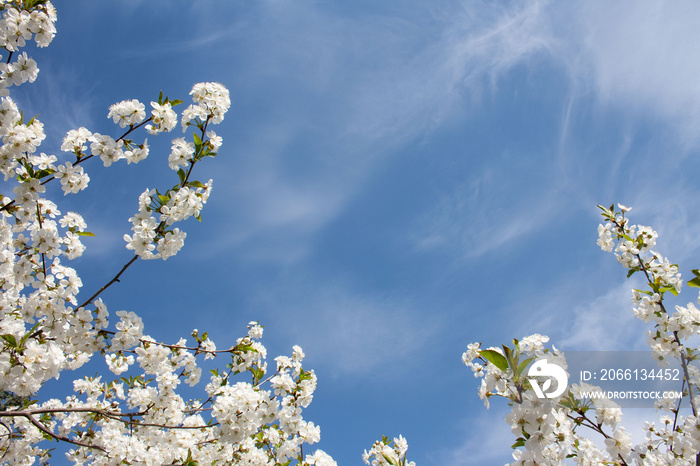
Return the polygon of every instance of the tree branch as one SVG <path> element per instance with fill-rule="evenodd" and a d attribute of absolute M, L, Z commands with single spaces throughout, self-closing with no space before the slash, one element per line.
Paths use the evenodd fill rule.
<path fill-rule="evenodd" d="M 95 293 L 88 299 L 84 302 L 77 307 L 79 308 L 84 307 L 92 303 L 99 295 L 116 282 L 119 282 L 119 278 L 139 257 L 138 255 L 134 255 L 134 257 L 126 264 L 122 268 L 112 279 Z"/>

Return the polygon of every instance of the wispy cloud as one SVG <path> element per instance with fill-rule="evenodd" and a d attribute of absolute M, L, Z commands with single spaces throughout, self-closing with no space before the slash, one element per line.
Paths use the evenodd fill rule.
<path fill-rule="evenodd" d="M 247 147 L 238 147 L 236 151 L 256 158 L 259 162 L 244 164 L 235 185 L 218 187 L 237 198 L 243 193 L 256 212 L 230 228 L 226 241 L 233 247 L 244 245 L 252 253 L 250 238 L 274 235 L 282 231 L 289 232 L 295 244 L 285 244 L 288 250 L 303 251 L 316 232 L 343 213 L 345 207 L 366 181 L 400 148 L 422 137 L 454 115 L 463 115 L 470 103 L 478 101 L 484 79 L 494 85 L 501 73 L 547 45 L 540 35 L 546 32 L 538 3 L 512 12 L 481 7 L 479 17 L 470 17 L 471 11 L 456 3 L 449 7 L 458 15 L 441 15 L 430 11 L 423 21 L 379 15 L 355 19 L 341 18 L 306 5 L 290 8 L 284 1 L 278 4 L 268 4 L 256 14 L 267 17 L 263 29 L 252 31 L 257 51 L 267 50 L 271 53 L 246 54 L 246 68 L 269 85 L 277 80 L 297 89 L 298 100 L 276 102 L 276 111 L 265 117 L 267 121 L 246 134 Z M 285 157 L 293 157 L 306 166 L 315 166 L 312 174 L 286 169 Z M 300 134 L 313 141 L 302 149 L 298 147 Z M 324 155 L 324 160 L 310 156 L 311 150 Z M 302 252 L 287 257 L 304 257 Z M 421 37 L 420 44 L 413 38 L 417 35 Z M 269 141 L 278 141 L 274 148 Z"/>
<path fill-rule="evenodd" d="M 551 316 L 551 330 L 556 339 L 556 346 L 564 350 L 610 351 L 614 350 L 621 351 L 642 350 L 647 349 L 646 342 L 646 332 L 649 328 L 648 325 L 635 318 L 632 311 L 631 290 L 634 284 L 630 282 L 624 282 L 619 286 L 615 287 L 588 303 L 571 307 L 569 312 L 557 314 L 555 309 L 548 308 L 541 313 Z"/>
<path fill-rule="evenodd" d="M 521 192 L 516 187 L 506 188 L 501 180 L 509 178 L 512 174 L 502 173 L 508 170 L 505 166 L 502 170 L 487 169 L 473 179 L 469 185 L 462 186 L 442 196 L 435 206 L 419 219 L 410 235 L 416 249 L 425 252 L 448 252 L 459 262 L 465 259 L 478 257 L 507 246 L 513 240 L 521 240 L 544 227 L 565 202 L 565 198 L 556 186 L 537 186 L 533 183 L 529 192 Z"/>
<path fill-rule="evenodd" d="M 599 101 L 604 104 L 636 112 L 652 119 L 669 118 L 677 125 L 677 135 L 693 141 L 697 140 L 697 124 L 700 117 L 700 82 L 697 78 L 700 74 L 700 53 L 695 45 L 700 39 L 700 30 L 697 19 L 700 15 L 700 6 L 693 2 L 679 2 L 663 5 L 649 1 L 613 3 L 597 1 L 584 4 L 568 4 L 574 27 L 559 31 L 574 41 L 570 43 L 581 58 L 572 70 L 581 79 L 591 79 Z"/>
<path fill-rule="evenodd" d="M 79 73 L 67 67 L 58 68 L 47 59 L 42 61 L 43 54 L 35 55 L 40 70 L 36 86 L 23 86 L 19 88 L 11 88 L 11 95 L 26 112 L 35 112 L 39 120 L 44 124 L 47 138 L 47 142 L 42 148 L 43 152 L 60 154 L 60 144 L 68 131 L 82 126 L 93 127 L 95 114 L 107 116 L 106 110 L 94 108 L 94 87 L 79 80 Z"/>
<path fill-rule="evenodd" d="M 473 416 L 467 424 L 463 427 L 465 440 L 462 445 L 451 449 L 443 449 L 437 453 L 438 458 L 432 464 L 447 464 L 457 466 L 479 466 L 487 464 L 503 464 L 512 460 L 512 450 L 508 447 L 514 442 L 515 437 L 511 431 L 510 427 L 504 420 L 509 410 L 505 405 L 505 400 L 497 399 L 498 402 L 504 401 L 503 406 L 494 406 L 486 412 L 486 408 L 482 408 L 485 412 L 480 416 Z M 409 456 L 411 452 L 409 448 Z"/>
<path fill-rule="evenodd" d="M 424 348 L 438 333 L 440 324 L 435 318 L 413 308 L 407 300 L 389 295 L 379 295 L 355 290 L 350 286 L 337 280 L 307 278 L 267 288 L 260 295 L 257 305 L 264 313 L 266 308 L 274 317 L 275 326 L 269 331 L 278 334 L 275 338 L 291 339 L 289 344 L 300 344 L 309 356 L 310 365 L 322 368 L 333 376 L 380 375 L 390 377 L 406 375 L 425 362 L 421 355 Z"/>
<path fill-rule="evenodd" d="M 480 255 L 545 226 L 542 221 L 565 201 L 584 208 L 601 202 L 600 194 L 642 197 L 653 206 L 660 200 L 652 186 L 679 192 L 673 199 L 686 199 L 692 193 L 678 187 L 681 176 L 676 165 L 688 157 L 696 139 L 700 100 L 698 53 L 689 37 L 700 36 L 693 11 L 697 6 L 687 2 L 667 8 L 646 1 L 614 5 L 599 2 L 583 5 L 530 2 L 525 6 L 476 8 L 458 18 L 438 47 L 442 52 L 440 61 L 453 91 L 467 91 L 472 103 L 477 103 L 488 82 L 496 92 L 501 77 L 517 64 L 535 68 L 546 62 L 552 70 L 568 77 L 568 96 L 561 104 L 560 139 L 540 149 L 558 154 L 555 165 L 540 160 L 540 169 L 549 171 L 549 178 L 560 181 L 550 185 L 551 191 L 531 189 L 525 194 L 504 185 L 505 196 L 516 201 L 505 202 L 496 195 L 485 196 L 482 188 L 489 180 L 489 172 L 478 173 L 469 184 L 447 194 L 424 216 L 426 227 L 415 232 L 415 241 L 420 249 L 429 250 L 448 245 L 472 255 Z M 639 153 L 635 143 L 649 136 L 643 125 L 650 120 L 659 125 L 658 134 L 674 153 L 665 155 L 675 162 L 663 164 L 657 153 Z M 608 159 L 595 157 L 590 153 L 601 149 L 592 142 L 612 137 L 604 127 L 586 126 L 588 120 L 617 122 L 619 142 Z M 506 211 L 485 208 L 492 202 Z M 655 171 L 638 168 L 658 165 Z M 507 224 L 500 228 L 505 217 Z"/>
<path fill-rule="evenodd" d="M 437 47 L 442 49 L 441 54 L 444 71 L 450 79 L 452 86 L 470 84 L 479 88 L 486 78 L 491 85 L 496 86 L 502 75 L 514 66 L 543 52 L 549 52 L 555 41 L 550 32 L 549 21 L 545 9 L 547 2 L 534 1 L 523 4 L 512 4 L 510 8 L 483 4 L 473 8 L 472 4 L 463 3 L 464 9 L 454 16 Z"/>

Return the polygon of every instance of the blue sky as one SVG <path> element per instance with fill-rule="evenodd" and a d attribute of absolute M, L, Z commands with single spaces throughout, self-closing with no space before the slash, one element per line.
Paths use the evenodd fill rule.
<path fill-rule="evenodd" d="M 686 277 L 697 265 L 697 186 L 700 110 L 700 7 L 696 2 L 388 1 L 257 0 L 253 1 L 57 1 L 59 33 L 49 49 L 32 52 L 41 70 L 37 82 L 12 93 L 26 113 L 38 114 L 49 135 L 41 150 L 56 154 L 65 131 L 81 126 L 113 136 L 119 129 L 106 119 L 108 105 L 124 99 L 154 100 L 161 89 L 172 98 L 185 97 L 195 82 L 219 81 L 229 88 L 233 106 L 218 131 L 225 143 L 218 156 L 197 168 L 199 180 L 214 178 L 214 190 L 202 218 L 183 227 L 188 234 L 183 252 L 166 262 L 140 261 L 104 298 L 112 312 L 127 308 L 143 316 L 150 335 L 172 341 L 196 328 L 207 331 L 221 348 L 244 333 L 246 322 L 257 319 L 267 327 L 264 341 L 272 357 L 301 344 L 320 382 L 306 417 L 322 427 L 321 447 L 342 464 L 361 464 L 360 454 L 382 435 L 403 435 L 409 440 L 409 457 L 422 466 L 502 464 L 510 459 L 511 433 L 503 421 L 506 405 L 495 401 L 488 412 L 477 397 L 477 382 L 459 358 L 470 341 L 494 345 L 533 333 L 545 333 L 562 349 L 644 349 L 645 324 L 633 320 L 625 272 L 595 245 L 599 204 L 618 202 L 633 206 L 632 221 L 655 226 L 661 235 L 657 249 L 679 264 Z M 88 293 L 109 279 L 130 257 L 122 239 L 144 188 L 169 187 L 175 180 L 167 165 L 169 138 L 150 139 L 150 159 L 136 166 L 89 167 L 91 188 L 64 201 L 81 209 L 95 237 L 77 266 Z M 679 303 L 695 300 L 688 292 Z"/>

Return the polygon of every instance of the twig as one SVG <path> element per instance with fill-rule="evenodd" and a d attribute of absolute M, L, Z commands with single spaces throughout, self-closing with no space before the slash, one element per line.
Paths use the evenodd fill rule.
<path fill-rule="evenodd" d="M 122 268 L 112 279 L 82 304 L 77 307 L 79 308 L 84 307 L 90 304 L 104 291 L 109 287 L 116 282 L 119 282 L 119 277 L 138 259 L 139 255 L 135 255 L 127 264 L 125 264 Z"/>

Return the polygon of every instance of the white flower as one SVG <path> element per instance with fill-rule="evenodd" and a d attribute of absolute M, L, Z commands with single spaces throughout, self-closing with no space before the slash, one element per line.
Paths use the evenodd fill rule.
<path fill-rule="evenodd" d="M 619 204 L 617 204 L 620 210 L 624 213 L 632 210 L 632 208 L 630 207 L 628 207 L 618 203 Z"/>
<path fill-rule="evenodd" d="M 82 127 L 77 130 L 70 130 L 65 137 L 61 146 L 61 151 L 80 153 L 87 150 L 86 143 L 91 139 L 92 133 L 85 128 Z"/>
<path fill-rule="evenodd" d="M 307 464 L 311 465 L 320 466 L 337 466 L 337 464 L 332 457 L 321 450 L 316 450 L 313 455 L 307 455 L 304 460 Z"/>
<path fill-rule="evenodd" d="M 211 145 L 213 152 L 217 152 L 221 146 L 223 142 L 223 140 L 221 136 L 217 136 L 215 132 L 211 130 L 210 130 L 206 132 L 206 135 L 209 139 L 209 144 Z"/>
<path fill-rule="evenodd" d="M 131 355 L 125 357 L 123 354 L 110 353 L 105 355 L 105 359 L 107 364 L 109 368 L 114 374 L 119 375 L 124 372 L 128 370 L 130 365 L 134 364 L 134 357 Z"/>
<path fill-rule="evenodd" d="M 170 102 L 161 105 L 156 102 L 150 102 L 153 109 L 151 113 L 152 117 L 153 125 L 147 125 L 146 128 L 149 133 L 154 134 L 170 131 L 177 125 L 177 114 L 172 110 Z"/>
<path fill-rule="evenodd" d="M 148 141 L 144 140 L 143 144 L 139 146 L 133 146 L 128 150 L 124 152 L 125 157 L 127 160 L 127 164 L 136 163 L 146 159 L 149 153 Z"/>
<path fill-rule="evenodd" d="M 112 118 L 114 122 L 119 124 L 122 128 L 140 123 L 145 119 L 145 105 L 135 99 L 130 100 L 126 100 L 113 104 L 109 109 L 108 118 Z"/>
<path fill-rule="evenodd" d="M 207 338 L 207 339 L 202 342 L 201 344 L 202 350 L 206 353 L 205 358 L 206 359 L 212 359 L 216 356 L 215 351 L 216 353 L 216 346 L 213 341 Z"/>
<path fill-rule="evenodd" d="M 116 142 L 114 139 L 109 136 L 94 133 L 91 138 L 92 141 L 91 148 L 92 155 L 99 156 L 103 162 L 105 167 L 109 167 L 114 162 L 118 161 L 124 157 L 123 148 L 123 141 Z"/>
<path fill-rule="evenodd" d="M 172 140 L 171 152 L 168 161 L 170 168 L 174 170 L 177 170 L 182 167 L 187 167 L 193 156 L 195 149 L 194 144 L 190 142 L 186 142 L 184 138 L 176 138 Z"/>
<path fill-rule="evenodd" d="M 86 188 L 90 179 L 87 174 L 85 174 L 82 166 L 73 166 L 70 161 L 65 163 L 67 164 L 58 166 L 55 176 L 60 179 L 60 182 L 65 196 L 69 193 L 76 193 L 81 190 Z"/>
<path fill-rule="evenodd" d="M 59 221 L 60 225 L 65 228 L 74 228 L 81 232 L 85 230 L 87 226 L 81 215 L 77 213 L 73 212 L 67 212 Z"/>
<path fill-rule="evenodd" d="M 627 433 L 623 427 L 619 427 L 614 432 L 612 437 L 605 439 L 606 449 L 613 459 L 617 459 L 619 455 L 625 460 L 630 453 L 632 448 L 631 439 L 631 435 Z"/>

